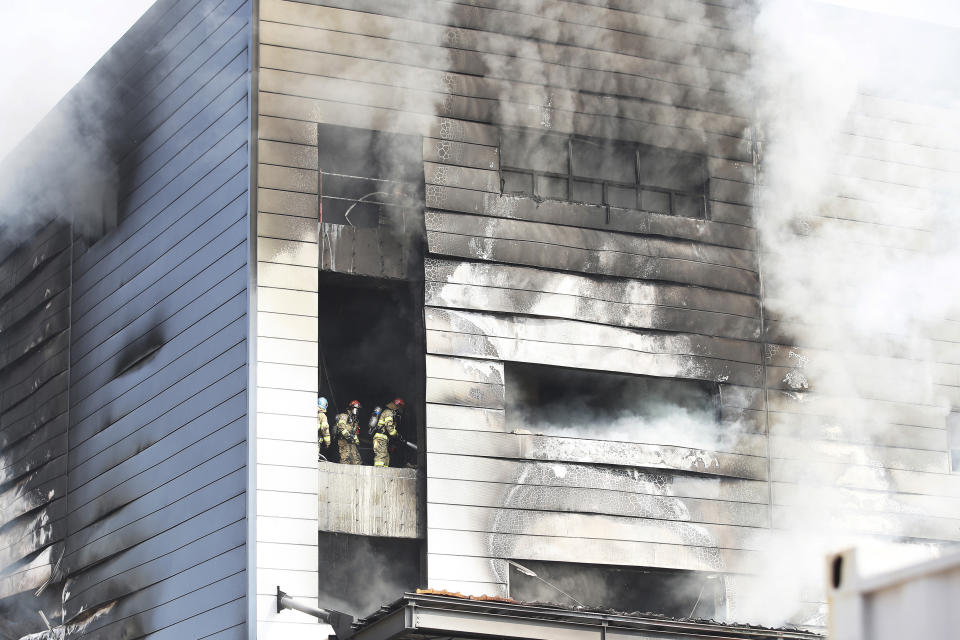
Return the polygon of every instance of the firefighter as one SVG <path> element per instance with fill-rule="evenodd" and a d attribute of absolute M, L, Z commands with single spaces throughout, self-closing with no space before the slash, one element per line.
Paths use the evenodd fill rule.
<path fill-rule="evenodd" d="M 359 443 L 359 412 L 361 405 L 356 399 L 349 403 L 347 411 L 336 416 L 336 430 L 341 463 L 358 465 L 362 463 L 357 447 Z"/>
<path fill-rule="evenodd" d="M 388 467 L 390 463 L 389 446 L 389 437 L 400 438 L 397 429 L 401 421 L 404 402 L 401 398 L 397 398 L 389 403 L 380 415 L 373 438 L 374 466 L 379 467 Z"/>
<path fill-rule="evenodd" d="M 326 413 L 328 406 L 328 400 L 324 397 L 318 397 L 317 404 L 317 438 L 320 451 L 327 449 L 331 443 L 331 437 L 328 419 Z M 320 453 L 317 459 L 325 459 Z"/>

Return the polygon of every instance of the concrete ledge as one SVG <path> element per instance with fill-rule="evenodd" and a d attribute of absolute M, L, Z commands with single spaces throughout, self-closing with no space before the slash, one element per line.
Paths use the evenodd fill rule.
<path fill-rule="evenodd" d="M 323 462 L 319 462 L 319 506 L 318 529 L 323 531 L 382 537 L 423 538 L 424 519 L 421 510 L 417 489 L 421 474 L 421 470 L 402 468 L 380 468 Z"/>

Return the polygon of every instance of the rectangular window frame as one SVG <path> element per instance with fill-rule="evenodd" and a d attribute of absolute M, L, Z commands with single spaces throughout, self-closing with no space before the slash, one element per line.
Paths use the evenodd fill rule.
<path fill-rule="evenodd" d="M 599 139 L 573 135 L 566 136 L 567 158 L 567 169 L 565 173 L 560 173 L 514 166 L 501 162 L 499 169 L 500 194 L 531 197 L 539 201 L 571 202 L 603 207 L 645 212 L 691 219 L 709 219 L 709 178 L 704 157 L 684 151 L 668 150 L 675 153 L 694 157 L 700 166 L 703 187 L 698 190 L 686 190 L 670 189 L 645 183 L 641 174 L 641 160 L 644 148 L 654 148 L 640 143 Z M 574 175 L 573 167 L 573 145 L 575 140 L 583 140 L 595 143 L 633 147 L 635 179 L 632 183 Z M 573 198 L 575 182 L 601 185 L 601 201 L 577 200 Z M 643 209 L 642 192 L 652 192 L 666 195 L 670 211 L 656 210 L 652 208 Z M 566 198 L 562 199 L 540 191 L 540 178 L 566 182 Z M 527 176 L 533 192 L 506 190 L 506 173 Z M 610 189 L 630 190 L 634 192 L 634 208 L 610 203 Z M 677 208 L 682 198 L 693 198 L 702 201 L 698 216 L 693 216 L 682 213 Z M 501 133 L 500 144 L 502 159 L 504 137 Z M 554 136 L 558 134 L 542 134 Z"/>

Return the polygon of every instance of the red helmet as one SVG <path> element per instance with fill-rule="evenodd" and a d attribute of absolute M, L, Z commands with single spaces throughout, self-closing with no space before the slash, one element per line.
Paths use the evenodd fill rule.
<path fill-rule="evenodd" d="M 348 405 L 348 409 L 352 409 L 355 408 L 359 410 L 361 407 L 360 403 L 356 400 L 352 400 Z"/>
<path fill-rule="evenodd" d="M 394 399 L 392 405 L 393 403 L 395 407 L 400 408 L 404 407 L 405 403 L 404 403 L 403 399 L 398 397 L 399 398 Z"/>

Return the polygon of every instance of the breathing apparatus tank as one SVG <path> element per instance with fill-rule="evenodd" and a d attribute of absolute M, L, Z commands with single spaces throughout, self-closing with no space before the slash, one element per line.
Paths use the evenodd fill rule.
<path fill-rule="evenodd" d="M 382 412 L 382 407 L 376 406 L 373 410 L 370 417 L 368 424 L 368 435 L 373 435 L 377 428 L 380 416 Z"/>

